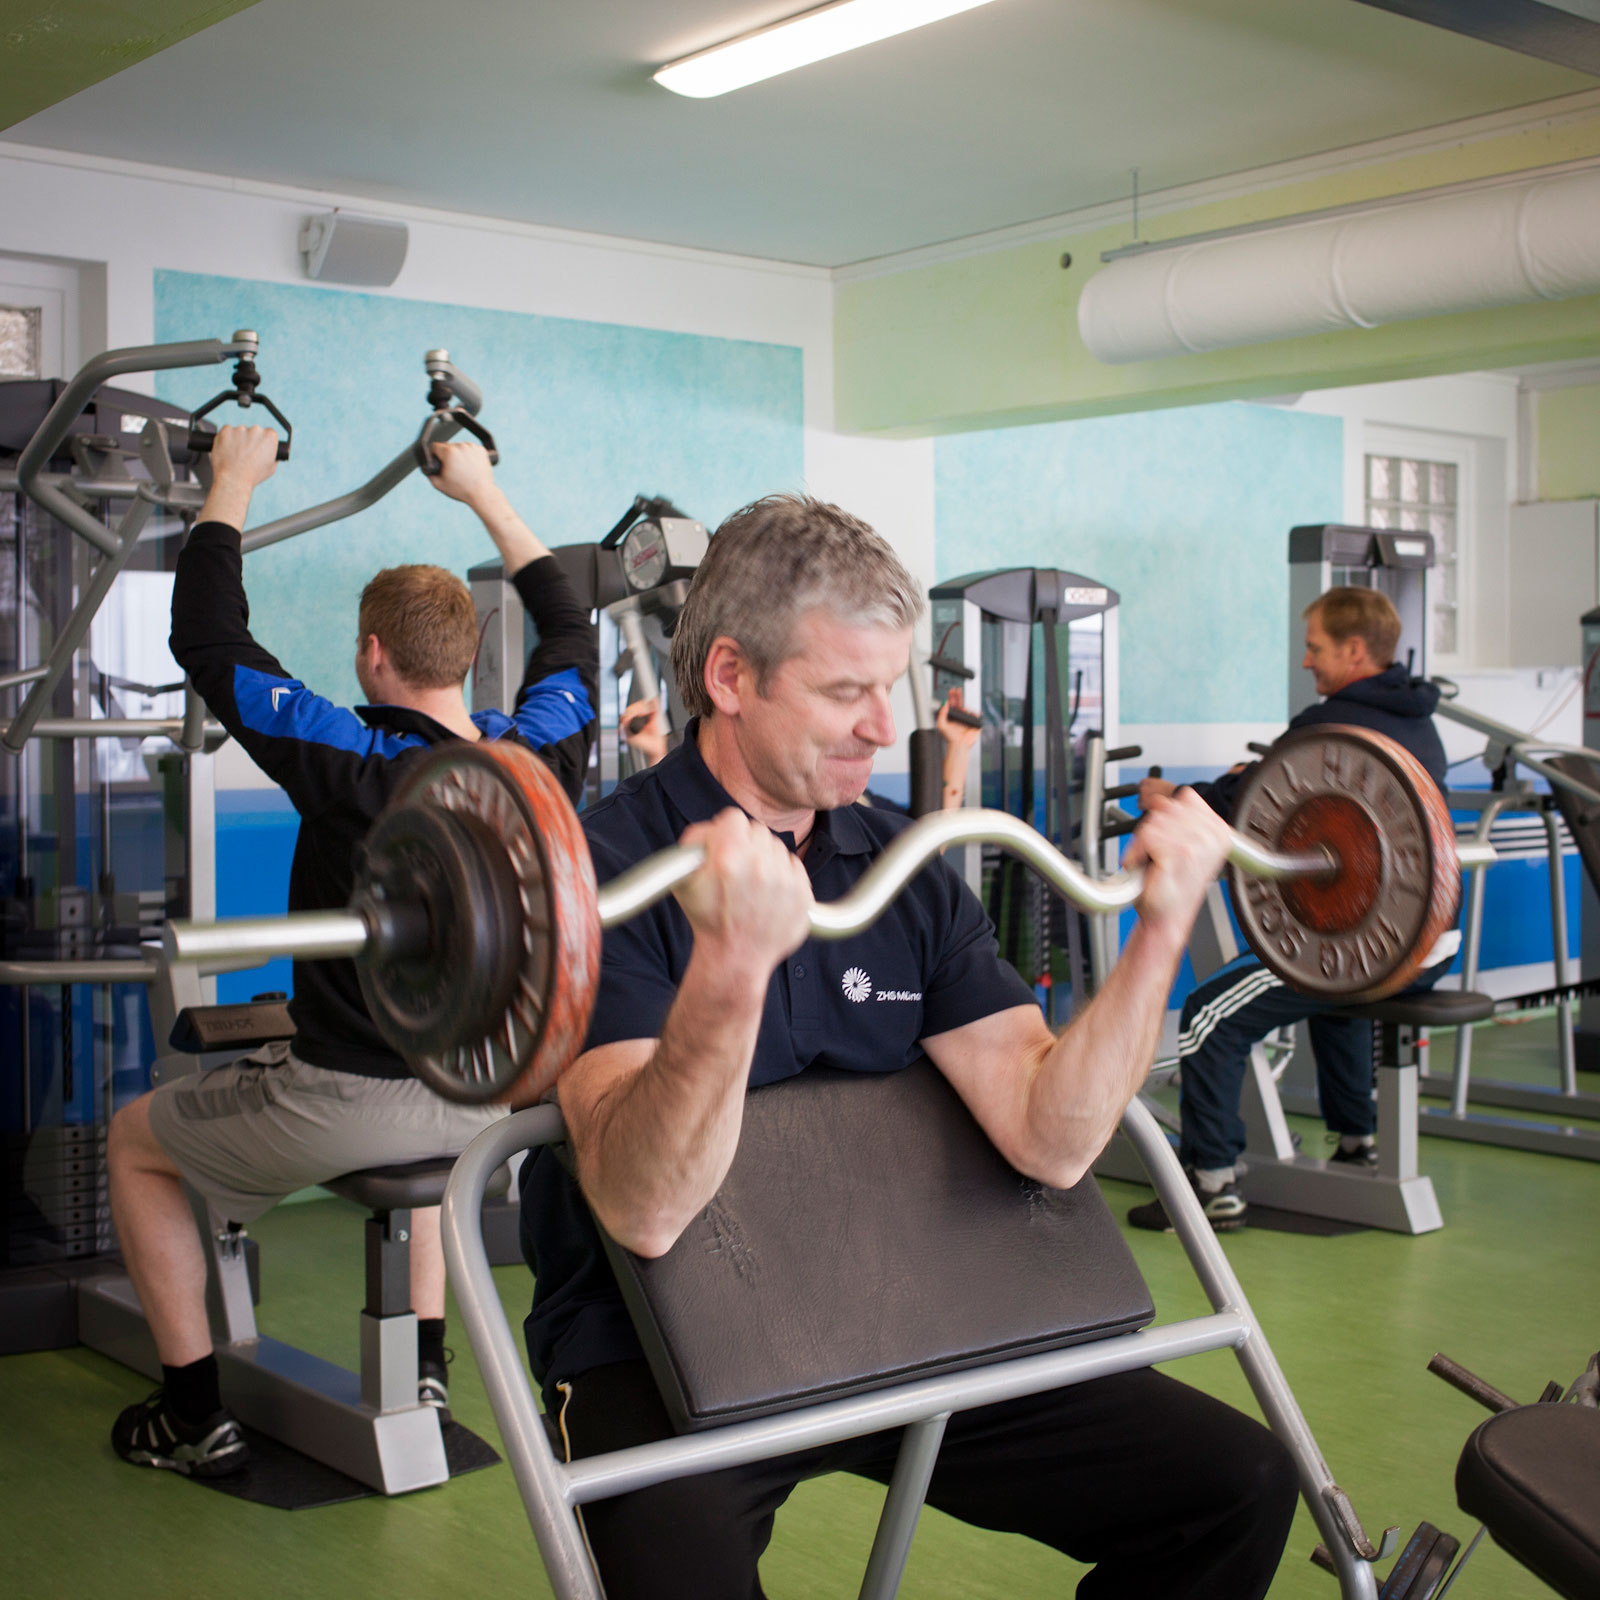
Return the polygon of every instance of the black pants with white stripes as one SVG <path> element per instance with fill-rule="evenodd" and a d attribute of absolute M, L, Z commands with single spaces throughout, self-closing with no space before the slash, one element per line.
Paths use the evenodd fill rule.
<path fill-rule="evenodd" d="M 928 1493 L 928 1504 L 979 1527 L 1027 1535 L 1095 1567 L 1076 1587 L 1077 1600 L 1260 1600 L 1276 1572 L 1297 1500 L 1296 1474 L 1290 1454 L 1264 1427 L 1227 1405 L 1147 1368 L 951 1416 Z M 584 1507 L 584 1523 L 609 1600 L 763 1600 L 757 1564 L 772 1535 L 775 1515 L 798 1481 L 838 1470 L 888 1482 L 900 1436 L 893 1431 L 658 1485 Z M 595 1368 L 575 1378 L 561 1415 L 574 1459 L 667 1437 L 671 1427 L 644 1361 Z"/>
<path fill-rule="evenodd" d="M 1181 1091 L 1180 1157 L 1186 1166 L 1213 1169 L 1231 1166 L 1245 1149 L 1246 1127 L 1239 1111 L 1250 1047 L 1278 1027 L 1306 1019 L 1316 1065 L 1319 1101 L 1326 1126 L 1336 1134 L 1371 1135 L 1375 1130 L 1373 1039 L 1371 1022 L 1330 1013 L 1332 1004 L 1289 988 L 1253 955 L 1242 956 L 1222 968 L 1189 994 L 1181 1014 L 1179 1052 Z M 1448 960 L 1425 971 L 1409 993 L 1431 988 L 1449 968 Z"/>

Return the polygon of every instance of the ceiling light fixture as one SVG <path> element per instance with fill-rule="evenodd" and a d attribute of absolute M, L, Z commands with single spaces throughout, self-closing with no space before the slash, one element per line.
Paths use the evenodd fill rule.
<path fill-rule="evenodd" d="M 991 0 L 834 0 L 830 3 L 665 65 L 653 74 L 655 81 L 674 92 L 693 98 L 710 98 L 986 4 Z"/>

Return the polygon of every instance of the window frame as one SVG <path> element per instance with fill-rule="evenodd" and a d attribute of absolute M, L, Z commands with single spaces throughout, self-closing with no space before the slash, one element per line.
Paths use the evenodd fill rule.
<path fill-rule="evenodd" d="M 1369 474 L 1368 457 L 1379 456 L 1454 466 L 1456 473 L 1456 599 L 1456 650 L 1448 653 L 1434 649 L 1432 611 L 1443 603 L 1438 592 L 1442 586 L 1437 566 L 1430 577 L 1430 605 L 1427 664 L 1429 674 L 1466 669 L 1474 658 L 1476 639 L 1476 537 L 1478 522 L 1478 445 L 1472 437 L 1392 424 L 1366 424 L 1362 431 L 1360 461 L 1361 520 L 1370 526 Z"/>

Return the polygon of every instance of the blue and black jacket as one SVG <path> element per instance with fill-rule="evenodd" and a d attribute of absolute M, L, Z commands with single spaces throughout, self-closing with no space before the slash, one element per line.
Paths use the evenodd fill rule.
<path fill-rule="evenodd" d="M 397 706 L 338 707 L 291 676 L 250 634 L 238 529 L 215 521 L 194 527 L 179 559 L 173 588 L 171 651 L 211 711 L 269 777 L 282 786 L 302 818 L 291 870 L 288 898 L 290 912 L 342 908 L 352 894 L 358 849 L 370 826 L 427 750 L 458 737 L 421 712 Z M 546 762 L 574 801 L 580 792 L 593 737 L 598 671 L 592 624 L 555 559 L 546 557 L 525 565 L 511 579 L 538 632 L 511 718 L 498 711 L 476 712 L 471 719 L 488 739 L 513 739 L 531 748 Z M 409 1077 L 406 1062 L 384 1043 L 367 1013 L 352 960 L 294 962 L 295 1054 L 319 1067 L 373 1077 Z"/>
<path fill-rule="evenodd" d="M 1420 762 L 1442 792 L 1447 782 L 1445 750 L 1432 717 L 1441 693 L 1433 683 L 1411 677 L 1402 665 L 1393 664 L 1380 672 L 1356 681 L 1302 710 L 1289 724 L 1290 731 L 1314 725 L 1341 724 L 1373 729 L 1397 741 Z M 1237 773 L 1226 773 L 1213 782 L 1196 783 L 1192 787 L 1226 820 L 1230 821 L 1240 785 L 1258 763 L 1250 763 Z"/>

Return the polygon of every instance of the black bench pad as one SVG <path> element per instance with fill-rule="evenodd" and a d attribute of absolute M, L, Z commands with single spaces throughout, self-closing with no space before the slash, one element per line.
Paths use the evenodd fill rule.
<path fill-rule="evenodd" d="M 1092 1177 L 1063 1192 L 1026 1180 L 1003 1160 L 944 1078 L 924 1061 L 899 1073 L 864 1075 L 816 1069 L 748 1095 L 739 1148 L 724 1187 L 664 1257 L 645 1261 L 607 1240 L 608 1251 L 669 1414 L 680 1431 L 691 1431 L 1132 1330 L 1154 1318 L 1148 1290 Z"/>
<path fill-rule="evenodd" d="M 1574 1404 L 1545 1403 L 1519 1407 L 1484 1421 L 1468 1439 L 1456 1468 L 1456 1486 L 1459 1506 L 1487 1526 L 1496 1543 L 1569 1600 L 1591 1600 L 1600 1595 L 1600 1410 Z"/>

